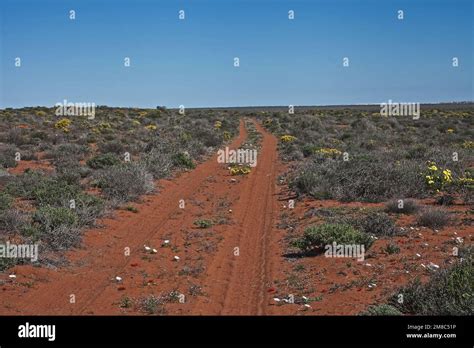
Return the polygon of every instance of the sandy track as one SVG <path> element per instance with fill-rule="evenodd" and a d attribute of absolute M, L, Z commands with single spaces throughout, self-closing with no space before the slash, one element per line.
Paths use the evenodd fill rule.
<path fill-rule="evenodd" d="M 17 281 L 4 285 L 0 302 L 0 314 L 121 314 L 118 304 L 123 292 L 135 298 L 159 289 L 144 288 L 143 283 L 146 277 L 159 278 L 160 291 L 172 286 L 183 287 L 189 283 L 188 279 L 178 276 L 179 265 L 172 261 L 172 251 L 161 251 L 153 262 L 144 262 L 143 244 L 157 245 L 165 238 L 170 238 L 180 251 L 183 262 L 194 263 L 196 259 L 202 259 L 206 266 L 206 271 L 196 281 L 201 284 L 206 294 L 170 308 L 168 314 L 264 314 L 267 302 L 265 289 L 271 281 L 270 266 L 272 257 L 279 253 L 270 252 L 276 204 L 274 193 L 276 174 L 276 139 L 257 125 L 258 130 L 263 134 L 262 146 L 257 165 L 247 177 L 239 179 L 237 183 L 229 184 L 230 176 L 222 164 L 217 163 L 215 155 L 191 172 L 184 173 L 171 181 L 167 180 L 160 182 L 161 189 L 158 195 L 148 196 L 143 204 L 139 204 L 139 214 L 120 212 L 118 219 L 105 219 L 101 222 L 105 227 L 86 231 L 83 248 L 69 252 L 66 257 L 72 262 L 70 266 L 55 270 L 25 266 L 16 267 Z M 203 212 L 212 212 L 218 199 L 228 199 L 232 206 L 232 224 L 217 227 L 220 239 L 216 252 L 204 255 L 200 251 L 184 249 L 184 226 L 189 226 Z M 178 206 L 179 199 L 202 202 L 199 208 L 192 207 L 179 211 Z M 246 139 L 246 130 L 242 121 L 239 135 L 229 147 L 236 148 Z M 124 278 L 123 283 L 117 284 L 112 280 L 118 275 Z M 132 256 L 124 257 L 124 247 L 130 248 Z M 71 294 L 75 296 L 76 303 L 70 304 Z M 234 255 L 235 247 L 239 248 L 239 256 Z"/>
<path fill-rule="evenodd" d="M 252 315 L 265 314 L 266 300 L 266 289 L 271 281 L 269 253 L 271 234 L 274 223 L 274 213 L 276 209 L 276 200 L 274 193 L 276 174 L 276 150 L 277 142 L 274 136 L 267 133 L 257 124 L 257 128 L 263 135 L 261 151 L 258 158 L 258 164 L 242 187 L 240 197 L 234 206 L 236 225 L 232 227 L 232 234 L 226 239 L 212 263 L 207 276 L 206 288 L 209 294 L 210 302 L 199 302 L 193 309 L 193 313 L 228 314 Z M 234 252 L 238 247 L 238 257 Z"/>

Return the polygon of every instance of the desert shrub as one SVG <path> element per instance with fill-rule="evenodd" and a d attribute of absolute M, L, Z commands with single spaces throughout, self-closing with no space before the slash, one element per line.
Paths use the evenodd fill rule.
<path fill-rule="evenodd" d="M 19 146 L 24 144 L 28 142 L 25 136 L 24 131 L 20 128 L 15 128 L 17 127 L 10 129 L 7 134 L 7 141 L 9 144 L 13 144 Z"/>
<path fill-rule="evenodd" d="M 80 193 L 75 200 L 75 208 L 74 210 L 78 218 L 78 226 L 89 226 L 94 224 L 96 218 L 102 216 L 105 206 L 104 202 L 101 198 L 90 195 L 84 193 Z"/>
<path fill-rule="evenodd" d="M 42 172 L 29 170 L 24 172 L 24 174 L 19 176 L 15 176 L 12 181 L 7 184 L 4 191 L 13 196 L 32 199 L 32 191 L 37 187 L 44 184 L 47 178 Z"/>
<path fill-rule="evenodd" d="M 17 163 L 15 159 L 15 155 L 18 150 L 16 147 L 12 146 L 6 146 L 4 147 L 0 147 L 0 166 L 4 167 L 5 168 L 11 168 L 16 167 Z"/>
<path fill-rule="evenodd" d="M 85 155 L 89 153 L 89 148 L 86 146 L 73 143 L 63 143 L 65 144 L 60 144 L 53 149 L 48 155 L 56 161 L 61 161 L 65 159 L 71 160 L 72 159 L 77 162 L 82 159 L 83 159 Z"/>
<path fill-rule="evenodd" d="M 73 247 L 80 245 L 81 239 L 81 235 L 80 230 L 75 226 L 71 226 L 61 225 L 53 229 L 42 232 L 40 237 L 42 242 L 46 243 L 52 250 L 66 250 Z"/>
<path fill-rule="evenodd" d="M 314 249 L 323 247 L 334 242 L 338 244 L 363 244 L 367 250 L 372 243 L 372 238 L 365 233 L 361 232 L 348 224 L 338 224 L 326 223 L 324 224 L 310 227 L 305 230 L 303 236 L 292 243 L 292 246 L 299 248 L 303 252 L 308 252 Z"/>
<path fill-rule="evenodd" d="M 436 198 L 436 204 L 446 206 L 453 205 L 455 200 L 454 196 L 446 194 L 444 194 Z"/>
<path fill-rule="evenodd" d="M 77 162 L 73 160 L 69 161 L 65 161 L 56 169 L 57 175 L 57 179 L 70 185 L 80 186 L 80 181 L 84 173 L 83 167 Z"/>
<path fill-rule="evenodd" d="M 405 214 L 410 214 L 414 213 L 418 211 L 419 207 L 415 200 L 409 199 L 401 199 L 399 200 L 391 200 L 386 203 L 385 207 L 385 211 L 390 213 Z"/>
<path fill-rule="evenodd" d="M 199 139 L 205 146 L 210 147 L 215 147 L 221 144 L 222 140 L 219 133 L 213 130 L 209 127 L 210 128 L 198 128 L 194 130 L 192 130 L 193 132 L 192 137 L 195 138 Z"/>
<path fill-rule="evenodd" d="M 172 156 L 172 158 L 173 164 L 177 167 L 183 168 L 194 169 L 195 165 L 189 155 L 184 153 L 177 153 Z"/>
<path fill-rule="evenodd" d="M 385 213 L 379 212 L 375 212 L 367 215 L 361 218 L 356 219 L 353 223 L 359 229 L 364 232 L 372 235 L 381 236 L 391 236 L 396 234 L 397 232 L 394 221 Z"/>
<path fill-rule="evenodd" d="M 468 256 L 464 258 L 462 262 L 458 262 L 452 267 L 438 271 L 427 283 L 423 284 L 418 278 L 405 287 L 399 290 L 391 299 L 391 303 L 401 311 L 408 314 L 425 315 L 474 315 L 474 269 L 472 249 L 468 252 Z M 403 303 L 397 302 L 399 293 L 403 295 Z"/>
<path fill-rule="evenodd" d="M 208 228 L 212 226 L 213 222 L 210 220 L 204 219 L 200 219 L 195 221 L 194 220 L 194 225 L 200 228 Z"/>
<path fill-rule="evenodd" d="M 169 175 L 171 171 L 173 164 L 172 160 L 169 154 L 162 149 L 158 148 L 154 148 L 148 153 L 144 157 L 142 162 L 145 166 L 148 172 L 152 174 L 155 179 L 160 179 L 165 177 Z"/>
<path fill-rule="evenodd" d="M 77 217 L 72 209 L 62 207 L 58 207 L 44 206 L 35 211 L 33 215 L 33 221 L 40 226 L 41 230 L 46 231 L 54 229 L 60 226 L 73 226 L 77 224 Z"/>
<path fill-rule="evenodd" d="M 71 185 L 66 181 L 59 178 L 53 177 L 55 178 L 48 178 L 39 182 L 33 189 L 30 197 L 34 199 L 38 205 L 63 206 L 69 203 L 70 200 L 75 198 L 80 192 L 80 187 L 77 185 Z"/>
<path fill-rule="evenodd" d="M 77 228 L 78 219 L 76 215 L 71 209 L 60 207 L 58 208 L 49 206 L 40 207 L 33 215 L 33 226 L 39 231 L 39 238 L 54 250 L 64 250 L 77 245 L 80 243 L 80 233 L 78 227 Z"/>
<path fill-rule="evenodd" d="M 376 316 L 395 316 L 402 315 L 402 312 L 401 312 L 395 307 L 391 305 L 387 304 L 379 304 L 381 305 L 377 305 L 369 306 L 366 311 L 363 312 L 359 315 Z"/>
<path fill-rule="evenodd" d="M 165 304 L 165 299 L 161 297 L 158 297 L 153 295 L 149 295 L 138 300 L 137 302 L 137 306 L 139 310 L 148 314 L 161 314 L 165 313 L 164 302 Z"/>
<path fill-rule="evenodd" d="M 97 185 L 101 188 L 102 192 L 108 199 L 112 199 L 118 203 L 137 199 L 141 195 L 151 192 L 154 188 L 153 178 L 151 174 L 147 171 L 145 166 L 141 164 L 129 163 L 110 167 L 101 171 L 97 177 Z"/>
<path fill-rule="evenodd" d="M 304 165 L 290 181 L 290 187 L 295 190 L 297 194 L 307 194 L 317 198 L 332 198 L 347 201 L 379 201 L 397 197 L 421 197 L 426 191 L 423 179 L 420 174 L 421 168 L 419 164 L 413 161 L 398 164 L 384 161 L 382 156 L 369 155 L 356 157 L 348 161 L 333 159 L 314 161 Z"/>
<path fill-rule="evenodd" d="M 315 198 L 322 199 L 326 199 L 330 197 L 330 193 L 321 189 L 319 175 L 309 169 L 305 169 L 298 173 L 297 177 L 290 181 L 290 187 L 298 193 L 301 194 L 307 194 Z"/>
<path fill-rule="evenodd" d="M 80 186 L 71 184 L 59 177 L 48 177 L 37 171 L 29 171 L 15 178 L 12 182 L 8 183 L 5 189 L 6 192 L 14 196 L 35 200 L 38 205 L 49 205 L 60 206 L 65 204 L 68 200 L 73 199 L 76 194 L 80 191 Z"/>
<path fill-rule="evenodd" d="M 0 272 L 2 272 L 22 262 L 22 260 L 18 258 L 7 258 L 4 257 L 0 258 Z"/>
<path fill-rule="evenodd" d="M 112 141 L 107 142 L 103 143 L 100 143 L 98 147 L 100 152 L 103 153 L 113 153 L 119 155 L 123 154 L 125 152 L 125 148 L 120 141 L 114 140 Z"/>
<path fill-rule="evenodd" d="M 450 219 L 449 212 L 443 209 L 439 208 L 434 208 L 430 207 L 422 210 L 417 216 L 417 222 L 419 226 L 423 226 L 435 229 L 436 228 L 441 228 L 448 224 Z"/>
<path fill-rule="evenodd" d="M 397 244 L 392 243 L 387 244 L 387 245 L 384 250 L 387 254 L 398 254 L 400 251 L 400 246 L 399 248 Z"/>
<path fill-rule="evenodd" d="M 5 192 L 0 192 L 0 211 L 6 210 L 7 209 L 11 206 L 13 199 L 14 198 L 7 193 Z"/>
<path fill-rule="evenodd" d="M 13 234 L 19 231 L 26 222 L 26 214 L 14 208 L 11 208 L 0 211 L 0 231 L 4 231 L 8 234 Z"/>
<path fill-rule="evenodd" d="M 119 164 L 121 162 L 117 155 L 112 153 L 107 153 L 103 154 L 100 154 L 93 157 L 86 162 L 88 166 L 94 169 L 101 169 L 115 165 Z"/>

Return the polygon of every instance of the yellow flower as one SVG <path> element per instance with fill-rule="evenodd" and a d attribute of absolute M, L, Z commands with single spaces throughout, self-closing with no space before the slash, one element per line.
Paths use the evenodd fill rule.
<path fill-rule="evenodd" d="M 447 129 L 447 133 L 451 134 L 452 133 L 454 132 L 454 129 Z"/>
<path fill-rule="evenodd" d="M 452 174 L 450 170 L 449 169 L 445 169 L 444 171 L 443 169 L 444 180 L 447 182 L 451 182 L 452 180 Z"/>
<path fill-rule="evenodd" d="M 437 171 L 438 169 L 436 165 L 430 165 L 432 166 L 428 167 L 428 169 L 433 171 Z"/>
<path fill-rule="evenodd" d="M 63 132 L 67 133 L 70 131 L 68 127 L 70 126 L 72 122 L 70 119 L 64 118 L 55 123 L 54 127 L 57 129 L 61 129 Z"/>
<path fill-rule="evenodd" d="M 230 132 L 226 131 L 224 131 L 223 134 L 224 140 L 230 140 L 232 136 Z"/>
<path fill-rule="evenodd" d="M 158 126 L 154 125 L 151 124 L 144 127 L 148 130 L 155 130 L 158 128 L 156 127 Z"/>
<path fill-rule="evenodd" d="M 342 154 L 342 152 L 336 149 L 332 148 L 322 148 L 318 150 L 315 150 L 316 153 L 321 153 L 325 155 L 332 156 L 336 156 Z"/>
<path fill-rule="evenodd" d="M 280 138 L 282 142 L 288 143 L 289 142 L 293 142 L 297 138 L 291 135 L 282 135 L 284 136 L 280 136 L 282 137 Z"/>

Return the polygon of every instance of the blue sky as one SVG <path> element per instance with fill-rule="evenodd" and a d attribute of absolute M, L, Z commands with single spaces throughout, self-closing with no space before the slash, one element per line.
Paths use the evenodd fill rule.
<path fill-rule="evenodd" d="M 0 107 L 51 106 L 65 99 L 74 102 L 93 102 L 99 105 L 153 107 L 158 105 L 196 107 L 270 105 L 312 105 L 378 103 L 390 100 L 404 102 L 432 102 L 473 100 L 473 6 L 470 0 L 174 0 L 0 0 Z M 240 68 L 233 67 L 233 57 L 240 57 Z M 452 57 L 459 57 L 459 67 L 452 68 Z M 186 17 L 184 21 L 178 19 L 178 12 L 185 9 Z M 295 10 L 295 20 L 288 20 L 288 10 Z M 123 64 L 125 56 L 131 58 L 131 66 L 127 68 Z M 76 10 L 76 20 L 69 20 L 70 9 Z M 398 9 L 404 10 L 404 20 L 397 20 Z M 21 57 L 22 67 L 15 68 L 15 57 Z M 343 68 L 342 57 L 349 57 L 349 67 Z"/>

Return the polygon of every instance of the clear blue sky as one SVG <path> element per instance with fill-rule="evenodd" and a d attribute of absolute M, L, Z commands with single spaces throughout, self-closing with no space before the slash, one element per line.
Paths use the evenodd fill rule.
<path fill-rule="evenodd" d="M 378 103 L 390 100 L 402 102 L 432 102 L 473 100 L 473 0 L 178 0 L 0 0 L 1 19 L 0 50 L 0 107 L 51 106 L 65 99 L 74 102 L 93 102 L 99 105 L 154 107 L 158 105 L 176 107 L 182 104 L 188 107 L 265 105 L 310 105 Z M 178 18 L 179 9 L 186 10 L 186 19 L 182 22 Z M 396 18 L 398 9 L 404 10 L 405 19 L 401 21 Z M 123 67 L 124 57 L 131 57 L 131 68 Z M 350 57 L 349 68 L 342 67 L 342 57 Z M 459 57 L 459 68 L 451 67 L 452 57 Z M 21 57 L 22 68 L 14 68 L 15 57 Z M 233 57 L 240 57 L 240 68 L 233 68 Z M 68 11 L 76 10 L 76 21 L 70 21 Z M 295 10 L 295 20 L 288 20 L 289 9 Z"/>

